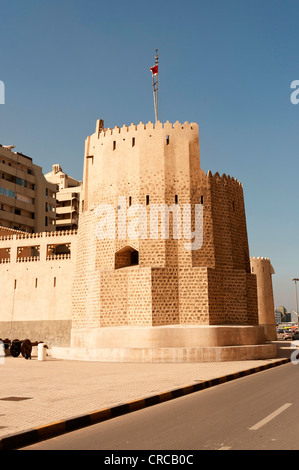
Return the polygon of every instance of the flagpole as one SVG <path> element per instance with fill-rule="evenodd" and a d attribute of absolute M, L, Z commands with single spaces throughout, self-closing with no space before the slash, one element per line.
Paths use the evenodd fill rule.
<path fill-rule="evenodd" d="M 155 82 L 155 78 L 154 74 L 152 74 L 153 86 L 153 94 L 154 104 L 155 120 L 157 123 L 157 114 L 156 99 Z"/>
<path fill-rule="evenodd" d="M 158 74 L 157 72 L 156 79 L 156 100 L 155 113 L 156 123 L 158 120 Z M 158 49 L 156 49 L 155 64 L 158 68 Z"/>
<path fill-rule="evenodd" d="M 158 56 L 158 49 L 156 49 L 155 62 L 155 66 L 150 69 L 152 71 L 153 87 L 154 109 L 155 111 L 155 120 L 157 123 L 158 119 Z"/>

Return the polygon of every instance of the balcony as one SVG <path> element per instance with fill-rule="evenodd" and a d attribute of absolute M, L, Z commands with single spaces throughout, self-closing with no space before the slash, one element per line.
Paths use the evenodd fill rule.
<path fill-rule="evenodd" d="M 68 218 L 64 219 L 57 219 L 56 222 L 56 226 L 58 227 L 63 226 L 78 225 L 78 218 Z"/>
<path fill-rule="evenodd" d="M 27 170 L 19 168 L 17 163 L 13 161 L 11 166 L 9 166 L 6 162 L 4 165 L 0 159 L 0 173 L 5 173 L 14 177 L 18 177 L 22 179 L 26 180 L 32 184 L 36 183 L 35 182 L 35 177 L 33 174 L 29 174 L 28 175 Z"/>

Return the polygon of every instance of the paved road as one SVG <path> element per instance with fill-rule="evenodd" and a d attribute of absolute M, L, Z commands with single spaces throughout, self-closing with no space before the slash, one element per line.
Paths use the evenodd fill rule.
<path fill-rule="evenodd" d="M 299 365 L 287 364 L 205 390 L 120 417 L 31 446 L 26 448 L 32 450 L 79 450 L 83 449 L 88 450 L 202 450 L 227 449 L 238 450 L 280 450 L 299 450 L 298 430 L 299 414 Z"/>

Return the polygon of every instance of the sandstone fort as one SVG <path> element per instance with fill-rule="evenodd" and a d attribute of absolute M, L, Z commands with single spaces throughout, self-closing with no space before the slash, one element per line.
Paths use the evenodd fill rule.
<path fill-rule="evenodd" d="M 272 358 L 276 356 L 275 346 L 270 342 L 276 339 L 272 283 L 273 268 L 268 258 L 250 258 L 243 188 L 237 179 L 227 175 L 205 173 L 200 167 L 199 130 L 197 123 L 149 123 L 105 129 L 103 120 L 98 119 L 94 133 L 86 138 L 83 181 L 80 199 L 78 230 L 44 231 L 31 234 L 1 227 L 0 260 L 1 285 L 0 336 L 46 341 L 54 357 L 107 361 L 204 361 Z M 131 207 L 140 207 L 150 220 L 152 206 L 161 208 L 158 219 L 157 236 L 153 237 L 148 224 L 142 227 L 142 237 L 128 232 L 123 225 Z M 199 237 L 195 207 L 202 207 L 200 241 L 196 249 L 186 249 L 186 237 L 177 237 L 174 221 L 176 208 L 190 207 L 190 234 Z M 107 229 L 113 227 L 114 237 L 99 237 L 100 211 L 104 207 L 115 209 L 105 217 Z M 163 237 L 165 227 L 164 208 L 171 208 L 167 213 L 167 237 Z M 179 226 L 180 233 L 186 233 L 184 226 Z"/>

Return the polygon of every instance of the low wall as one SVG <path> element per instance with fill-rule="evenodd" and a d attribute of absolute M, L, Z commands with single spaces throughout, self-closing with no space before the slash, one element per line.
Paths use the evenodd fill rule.
<path fill-rule="evenodd" d="M 70 346 L 71 326 L 71 320 L 49 320 L 47 321 L 22 321 L 6 322 L 0 321 L 0 338 L 3 340 L 7 338 L 12 341 L 15 339 L 23 340 L 28 339 L 32 342 L 43 342 L 51 348 L 53 346 Z"/>
<path fill-rule="evenodd" d="M 20 233 L 0 237 L 0 278 L 0 338 L 13 340 L 17 339 L 21 340 L 28 339 L 32 341 L 43 341 L 50 347 L 54 345 L 69 345 L 72 319 L 72 291 L 74 264 L 76 259 L 76 233 L 62 233 L 50 232 L 38 234 L 24 234 Z M 52 252 L 58 246 L 69 247 L 69 253 L 63 254 Z"/>

